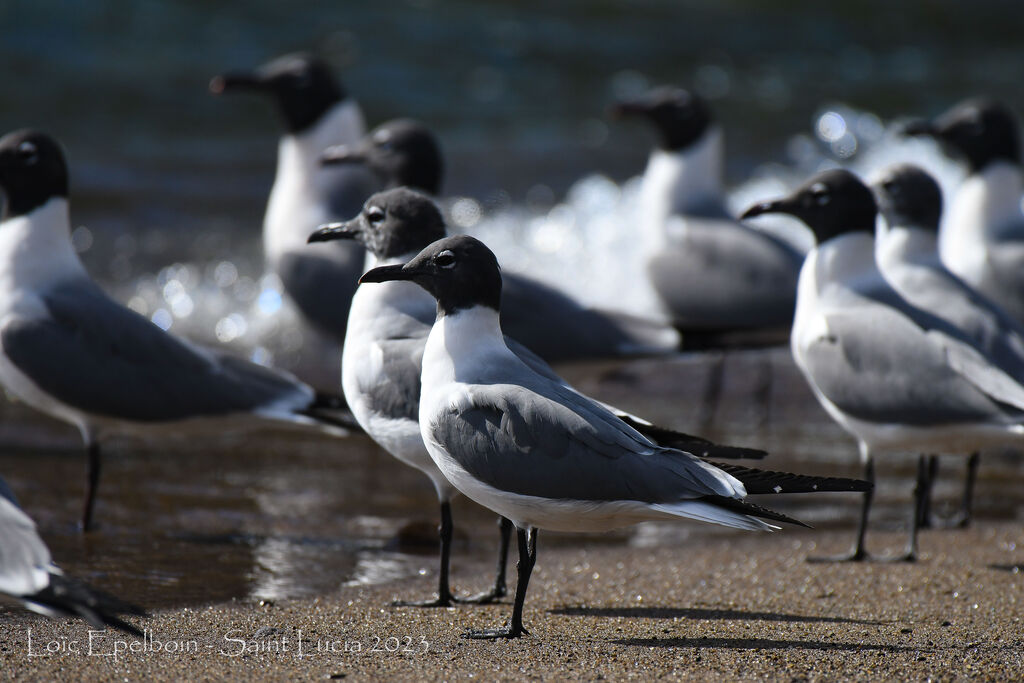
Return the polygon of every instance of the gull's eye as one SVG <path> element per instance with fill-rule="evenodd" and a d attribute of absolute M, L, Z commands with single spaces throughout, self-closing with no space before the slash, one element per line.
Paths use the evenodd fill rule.
<path fill-rule="evenodd" d="M 26 164 L 35 164 L 38 160 L 38 151 L 36 145 L 30 141 L 25 141 L 18 145 L 17 150 L 18 157 Z"/>
<path fill-rule="evenodd" d="M 375 134 L 373 138 L 374 146 L 378 149 L 384 151 L 389 151 L 393 148 L 391 131 L 383 130 Z"/>
<path fill-rule="evenodd" d="M 815 206 L 826 206 L 831 200 L 831 196 L 829 195 L 827 187 L 822 183 L 815 183 L 810 189 L 811 199 Z"/>
<path fill-rule="evenodd" d="M 375 226 L 384 221 L 386 215 L 383 209 L 377 206 L 373 206 L 366 210 L 366 217 L 369 223 Z"/>
<path fill-rule="evenodd" d="M 448 249 L 437 254 L 434 258 L 434 263 L 443 268 L 449 269 L 455 266 L 456 258 L 453 252 Z"/>

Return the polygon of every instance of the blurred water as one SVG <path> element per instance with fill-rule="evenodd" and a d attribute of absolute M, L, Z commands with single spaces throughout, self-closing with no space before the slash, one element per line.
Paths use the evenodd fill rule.
<path fill-rule="evenodd" d="M 987 92 L 1024 111 L 1017 66 L 1024 60 L 1024 17 L 1014 3 L 941 1 L 834 3 L 799 0 L 767 6 L 750 0 L 621 2 L 418 0 L 391 3 L 253 2 L 17 0 L 0 4 L 0 132 L 28 125 L 49 130 L 65 144 L 71 162 L 74 240 L 89 270 L 115 297 L 169 330 L 206 343 L 227 345 L 256 360 L 316 374 L 325 386 L 337 386 L 337 362 L 282 298 L 279 281 L 263 272 L 259 228 L 273 173 L 277 120 L 266 101 L 208 97 L 205 84 L 218 71 L 254 65 L 287 51 L 313 48 L 337 66 L 371 122 L 412 115 L 437 129 L 449 159 L 444 206 L 454 228 L 480 236 L 497 252 L 504 268 L 533 274 L 597 306 L 656 313 L 633 235 L 640 175 L 653 137 L 640 125 L 607 121 L 603 111 L 614 98 L 665 82 L 693 88 L 709 99 L 725 130 L 730 207 L 737 210 L 784 191 L 823 166 L 846 165 L 866 175 L 897 161 L 915 161 L 934 173 L 947 193 L 962 174 L 927 141 L 900 139 L 893 128 L 906 115 L 931 115 L 963 97 Z M 102 484 L 99 534 L 83 538 L 74 533 L 84 464 L 73 431 L 6 403 L 0 416 L 0 441 L 7 445 L 0 467 L 67 568 L 150 605 L 319 594 L 347 582 L 373 582 L 433 571 L 433 556 L 415 554 L 401 538 L 418 537 L 430 552 L 435 501 L 424 477 L 386 457 L 362 436 L 342 442 L 287 434 L 166 442 L 115 441 Z M 781 453 L 773 467 L 851 467 L 852 444 L 817 408 L 793 376 L 773 387 L 766 414 L 742 381 L 720 407 L 678 399 L 682 380 L 664 365 L 570 368 L 584 386 L 655 419 Z M 990 471 L 988 514 L 1021 515 L 1010 464 Z M 901 461 L 881 496 L 883 520 L 899 522 L 913 469 Z M 829 498 L 794 510 L 819 525 L 846 524 L 856 501 Z M 458 504 L 473 554 L 489 551 L 492 517 L 467 503 Z M 693 529 L 661 526 L 610 536 L 613 543 L 680 542 Z M 755 223 L 806 247 L 810 237 L 796 222 L 768 216 Z M 686 356 L 701 368 L 716 360 Z"/>

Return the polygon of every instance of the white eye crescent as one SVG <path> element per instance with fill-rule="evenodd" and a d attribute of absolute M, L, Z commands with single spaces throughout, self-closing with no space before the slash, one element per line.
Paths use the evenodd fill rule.
<path fill-rule="evenodd" d="M 434 262 L 441 267 L 447 269 L 454 267 L 456 260 L 454 253 L 450 250 L 444 250 L 436 255 L 434 258 Z"/>
<path fill-rule="evenodd" d="M 36 146 L 33 142 L 26 140 L 19 144 L 17 148 L 17 152 L 20 158 L 27 164 L 35 164 L 38 160 L 38 151 Z"/>
<path fill-rule="evenodd" d="M 380 223 L 384 220 L 386 215 L 383 209 L 376 206 L 372 206 L 366 210 L 366 218 L 372 225 L 376 225 Z"/>

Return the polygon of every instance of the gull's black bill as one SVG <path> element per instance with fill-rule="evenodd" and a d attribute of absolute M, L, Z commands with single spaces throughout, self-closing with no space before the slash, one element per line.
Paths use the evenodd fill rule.
<path fill-rule="evenodd" d="M 377 283 L 400 280 L 412 280 L 416 272 L 406 269 L 405 265 L 390 265 L 374 268 L 367 272 L 360 278 L 359 283 Z"/>
<path fill-rule="evenodd" d="M 307 238 L 307 243 L 327 242 L 342 239 L 356 239 L 358 234 L 358 229 L 353 226 L 350 222 L 324 224 Z"/>

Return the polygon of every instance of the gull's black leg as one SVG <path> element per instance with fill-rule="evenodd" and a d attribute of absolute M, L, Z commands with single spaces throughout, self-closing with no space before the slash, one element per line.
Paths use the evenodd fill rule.
<path fill-rule="evenodd" d="M 943 522 L 942 525 L 946 527 L 966 528 L 970 523 L 972 517 L 973 501 L 973 492 L 976 482 L 978 469 L 980 462 L 980 453 L 974 452 L 969 456 L 967 466 L 967 471 L 960 509 L 956 515 L 952 518 Z"/>
<path fill-rule="evenodd" d="M 490 604 L 507 595 L 506 578 L 507 558 L 513 525 L 511 521 L 503 517 L 499 517 L 500 540 L 495 582 L 491 590 L 469 598 L 457 598 L 457 602 L 476 604 Z"/>
<path fill-rule="evenodd" d="M 437 607 L 448 607 L 453 605 L 455 601 L 450 590 L 449 579 L 450 555 L 453 526 L 450 502 L 444 500 L 441 504 L 441 522 L 439 527 L 440 549 L 440 561 L 438 587 L 438 594 L 435 599 L 424 601 L 396 601 L 391 604 L 395 606 Z"/>
<path fill-rule="evenodd" d="M 532 528 L 528 531 L 517 528 L 517 544 L 519 553 L 517 585 L 511 620 L 505 627 L 495 629 L 477 630 L 469 630 L 462 636 L 471 639 L 482 639 L 515 638 L 528 635 L 528 631 L 523 627 L 522 616 L 524 603 L 530 577 L 536 561 L 537 530 Z"/>
<path fill-rule="evenodd" d="M 919 509 L 919 513 L 920 517 L 918 521 L 919 528 L 932 528 L 934 523 L 932 517 L 932 500 L 933 486 L 938 476 L 939 462 L 938 456 L 931 454 L 928 458 L 928 493 L 921 502 Z"/>
<path fill-rule="evenodd" d="M 932 470 L 930 460 L 936 456 L 927 456 L 919 455 L 917 481 L 914 492 L 914 506 L 911 518 L 911 526 L 907 546 L 902 554 L 884 557 L 879 559 L 886 562 L 915 562 L 917 558 L 917 538 L 923 517 L 923 513 L 927 506 L 926 500 L 930 495 L 932 481 L 930 477 Z"/>
<path fill-rule="evenodd" d="M 99 443 L 90 439 L 87 443 L 88 466 L 87 473 L 87 486 L 80 525 L 81 531 L 86 532 L 93 529 L 93 515 L 97 491 L 101 470 L 101 456 Z"/>
<path fill-rule="evenodd" d="M 872 484 L 872 488 L 864 492 L 862 502 L 859 524 L 855 542 L 853 547 L 849 552 L 842 555 L 830 557 L 808 558 L 809 562 L 821 563 L 826 562 L 858 562 L 870 559 L 865 547 L 865 542 L 870 510 L 873 500 L 875 478 L 873 460 L 869 454 L 865 459 L 864 479 Z"/>

